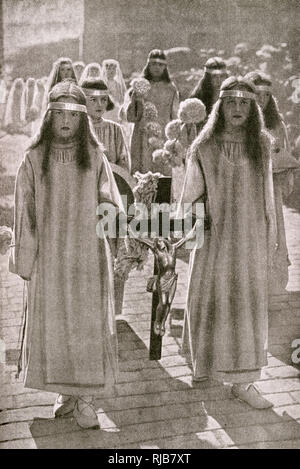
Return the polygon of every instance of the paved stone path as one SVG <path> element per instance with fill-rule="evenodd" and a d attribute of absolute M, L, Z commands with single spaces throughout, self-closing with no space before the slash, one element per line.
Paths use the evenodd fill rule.
<path fill-rule="evenodd" d="M 0 364 L 1 389 L 0 394 L 0 449 L 13 448 L 180 448 L 300 448 L 300 393 L 299 366 L 292 362 L 292 341 L 300 337 L 300 214 L 294 208 L 285 208 L 285 215 L 289 252 L 292 263 L 287 294 L 271 298 L 269 314 L 269 347 L 268 366 L 264 368 L 262 380 L 258 383 L 260 390 L 275 406 L 270 410 L 258 411 L 232 398 L 229 387 L 211 381 L 193 388 L 191 380 L 191 371 L 185 360 L 178 352 L 182 327 L 182 310 L 184 306 L 187 287 L 187 263 L 178 259 L 179 282 L 173 306 L 176 310 L 163 342 L 162 359 L 157 362 L 148 360 L 149 334 L 151 307 L 151 295 L 145 292 L 146 280 L 152 273 L 153 258 L 150 257 L 144 272 L 133 272 L 126 285 L 123 314 L 117 317 L 120 367 L 120 379 L 114 395 L 97 401 L 97 409 L 101 430 L 81 430 L 73 418 L 52 419 L 52 408 L 56 395 L 24 388 L 21 379 L 15 378 L 22 320 L 23 281 L 7 271 L 7 255 L 0 258 L 0 355 L 4 359 L 1 344 L 6 346 L 5 363 Z"/>

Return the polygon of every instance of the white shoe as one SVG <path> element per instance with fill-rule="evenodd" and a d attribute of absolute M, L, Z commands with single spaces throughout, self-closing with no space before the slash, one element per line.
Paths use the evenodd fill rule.
<path fill-rule="evenodd" d="M 61 417 L 66 415 L 74 410 L 76 399 L 74 396 L 71 396 L 59 395 L 56 400 L 53 409 L 53 413 L 55 417 Z"/>
<path fill-rule="evenodd" d="M 94 429 L 100 429 L 98 418 L 96 413 L 93 407 L 93 402 L 88 401 L 83 397 L 79 397 L 74 408 L 73 413 L 78 425 L 82 428 L 87 429 L 91 428 Z"/>
<path fill-rule="evenodd" d="M 232 387 L 232 394 L 238 399 L 247 403 L 252 407 L 258 409 L 267 409 L 273 407 L 272 403 L 266 399 L 262 397 L 259 391 L 254 384 L 249 384 L 246 388 L 242 388 L 235 384 Z"/>

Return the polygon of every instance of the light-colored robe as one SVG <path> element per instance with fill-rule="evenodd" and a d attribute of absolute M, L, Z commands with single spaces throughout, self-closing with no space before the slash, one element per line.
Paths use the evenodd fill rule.
<path fill-rule="evenodd" d="M 98 122 L 93 121 L 93 126 L 99 141 L 104 147 L 104 151 L 107 158 L 110 162 L 118 165 L 130 172 L 130 160 L 129 153 L 126 146 L 122 130 L 120 125 L 114 122 L 107 119 L 102 119 Z"/>
<path fill-rule="evenodd" d="M 144 173 L 150 171 L 154 172 L 158 171 L 162 172 L 165 176 L 171 176 L 171 169 L 161 168 L 153 163 L 152 158 L 153 149 L 148 142 L 149 138 L 144 129 L 146 123 L 143 117 L 143 104 L 130 102 L 127 108 L 127 120 L 135 124 L 131 140 L 131 146 L 130 150 L 131 156 L 131 173 L 133 174 L 137 171 Z M 157 122 L 161 125 L 162 131 L 162 138 L 165 139 L 164 130 L 169 121 L 176 118 L 179 105 L 179 97 L 177 89 L 174 84 L 163 81 L 151 82 L 151 89 L 144 97 L 144 101 L 150 102 L 154 104 L 158 112 L 158 117 Z"/>
<path fill-rule="evenodd" d="M 28 281 L 28 308 L 24 349 L 25 387 L 72 395 L 97 394 L 113 385 L 118 376 L 117 345 L 114 312 L 114 297 L 112 259 L 107 240 L 98 238 L 96 228 L 99 219 L 96 215 L 97 204 L 106 200 L 123 209 L 119 193 L 106 158 L 98 147 L 90 147 L 91 167 L 86 170 L 79 169 L 75 159 L 76 147 L 54 144 L 51 148 L 48 174 L 42 178 L 43 144 L 27 153 L 18 170 L 15 194 L 15 223 L 14 230 L 15 244 L 10 261 L 10 270 Z"/>
<path fill-rule="evenodd" d="M 274 160 L 273 169 L 273 175 L 274 191 L 277 225 L 277 246 L 276 255 L 272 267 L 272 271 L 270 276 L 269 293 L 272 295 L 277 295 L 286 293 L 285 287 L 286 288 L 288 281 L 288 267 L 290 264 L 286 240 L 283 211 L 283 201 L 291 192 L 293 188 L 293 177 L 292 170 L 290 169 L 277 168 L 276 160 L 277 154 L 272 152 L 272 156 Z M 289 159 L 292 159 L 290 146 L 287 137 L 287 133 L 283 120 L 271 133 L 276 139 L 277 145 L 284 156 L 285 152 Z M 295 165 L 298 163 L 295 159 Z"/>
<path fill-rule="evenodd" d="M 210 220 L 210 228 L 204 232 L 204 243 L 202 248 L 193 250 L 190 260 L 187 303 L 186 307 L 183 334 L 183 351 L 190 357 L 195 378 L 212 376 L 230 381 L 237 382 L 250 382 L 259 377 L 261 367 L 266 365 L 268 328 L 267 318 L 268 296 L 267 286 L 268 270 L 275 247 L 275 216 L 272 180 L 271 161 L 266 152 L 264 156 L 264 170 L 260 172 L 250 161 L 246 155 L 244 143 L 225 138 L 218 144 L 213 137 L 208 143 L 193 144 L 188 163 L 181 203 L 195 202 L 206 194 L 206 212 Z"/>

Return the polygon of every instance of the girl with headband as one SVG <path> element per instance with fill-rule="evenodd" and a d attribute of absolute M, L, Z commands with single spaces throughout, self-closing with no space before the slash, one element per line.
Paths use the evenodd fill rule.
<path fill-rule="evenodd" d="M 273 178 L 277 223 L 278 245 L 270 279 L 270 293 L 277 294 L 284 294 L 288 281 L 288 267 L 290 264 L 287 247 L 283 213 L 283 198 L 288 196 L 291 192 L 293 187 L 293 177 L 292 170 L 300 167 L 299 162 L 292 156 L 286 127 L 279 111 L 277 101 L 272 92 L 272 82 L 270 77 L 264 73 L 259 71 L 255 71 L 247 74 L 245 78 L 252 82 L 256 86 L 257 99 L 263 113 L 265 125 L 274 138 L 274 142 L 272 148 Z"/>
<path fill-rule="evenodd" d="M 275 217 L 271 163 L 269 151 L 269 137 L 263 126 L 261 112 L 256 102 L 255 88 L 251 83 L 231 76 L 223 82 L 220 93 L 206 124 L 191 146 L 180 204 L 204 202 L 206 215 L 206 227 L 203 246 L 199 249 L 195 248 L 191 255 L 188 292 L 183 333 L 183 350 L 191 359 L 194 383 L 212 377 L 232 384 L 232 395 L 259 409 L 267 408 L 272 405 L 262 397 L 253 382 L 260 378 L 261 370 L 267 363 L 268 313 L 268 292 L 267 288 L 268 268 L 275 250 Z"/>
<path fill-rule="evenodd" d="M 149 53 L 147 63 L 141 76 L 150 82 L 151 87 L 145 96 L 138 95 L 133 89 L 129 93 L 129 103 L 127 107 L 127 121 L 135 123 L 131 141 L 131 151 L 132 175 L 137 171 L 144 173 L 151 171 L 155 171 L 155 166 L 152 160 L 152 154 L 153 150 L 149 144 L 147 136 L 144 129 L 143 112 L 144 104 L 147 100 L 155 105 L 158 114 L 157 121 L 163 130 L 168 122 L 176 118 L 179 104 L 179 97 L 177 88 L 171 81 L 168 70 L 166 56 L 162 50 L 153 50 Z M 170 172 L 166 176 L 171 174 L 171 169 Z"/>
<path fill-rule="evenodd" d="M 103 144 L 105 153 L 109 161 L 124 168 L 130 173 L 130 161 L 128 151 L 126 147 L 121 127 L 120 125 L 110 120 L 102 118 L 106 112 L 114 109 L 114 104 L 111 100 L 107 85 L 102 80 L 89 78 L 82 82 L 82 89 L 86 97 L 87 112 L 93 123 L 93 127 L 99 141 Z"/>
<path fill-rule="evenodd" d="M 49 104 L 38 134 L 22 161 L 17 174 L 15 196 L 14 240 L 10 261 L 10 271 L 25 279 L 28 289 L 25 341 L 22 345 L 22 363 L 25 374 L 25 387 L 60 393 L 54 405 L 54 416 L 59 417 L 72 412 L 78 424 L 84 428 L 99 427 L 96 413 L 93 404 L 93 396 L 112 390 L 118 373 L 114 308 L 114 297 L 112 256 L 106 237 L 97 237 L 98 218 L 95 211 L 102 200 L 119 210 L 123 210 L 119 194 L 109 165 L 90 126 L 86 108 L 86 99 L 80 88 L 71 82 L 62 82 L 54 87 L 49 96 Z"/>
<path fill-rule="evenodd" d="M 217 100 L 219 96 L 219 91 L 222 83 L 228 76 L 228 74 L 225 61 L 221 58 L 217 57 L 211 57 L 205 64 L 204 71 L 204 75 L 191 93 L 190 97 L 200 99 L 204 103 L 206 107 L 207 115 L 209 115 L 212 109 L 213 105 Z M 197 127 L 198 131 L 202 128 L 200 123 Z"/>

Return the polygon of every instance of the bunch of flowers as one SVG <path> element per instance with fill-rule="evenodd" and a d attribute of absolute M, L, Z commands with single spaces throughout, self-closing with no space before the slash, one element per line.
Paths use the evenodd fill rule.
<path fill-rule="evenodd" d="M 148 247 L 142 244 L 134 238 L 128 237 L 119 249 L 115 263 L 114 270 L 116 275 L 121 278 L 127 279 L 131 270 L 133 269 L 142 270 L 148 258 Z M 151 204 L 155 199 L 157 192 L 158 182 L 160 175 L 159 173 L 153 173 L 149 171 L 145 174 L 137 172 L 134 175 L 138 182 L 133 191 L 135 203 L 143 203 L 150 212 L 151 209 Z"/>
<path fill-rule="evenodd" d="M 158 122 L 152 121 L 145 123 L 145 125 L 144 130 L 148 138 L 148 143 L 151 145 L 150 139 L 153 137 L 160 139 L 162 135 L 162 130 L 161 126 Z M 155 141 L 151 143 L 157 143 L 156 139 Z"/>
<path fill-rule="evenodd" d="M 166 137 L 170 140 L 179 139 L 181 134 L 181 128 L 182 122 L 178 119 L 174 120 L 173 120 L 168 123 L 165 129 L 165 133 Z"/>
<path fill-rule="evenodd" d="M 158 117 L 158 112 L 156 106 L 152 103 L 148 101 L 144 103 L 143 108 L 143 118 L 148 121 L 156 121 Z"/>
<path fill-rule="evenodd" d="M 198 123 L 203 122 L 206 116 L 206 110 L 205 106 L 202 101 L 196 98 L 191 98 L 184 101 L 180 103 L 178 114 L 178 118 L 184 123 L 188 124 L 193 123 Z"/>
<path fill-rule="evenodd" d="M 154 150 L 161 148 L 163 148 L 162 147 L 164 143 L 162 139 L 157 137 L 150 137 L 148 141 L 148 142 Z"/>
<path fill-rule="evenodd" d="M 135 202 L 140 203 L 144 203 L 150 211 L 151 203 L 155 198 L 157 192 L 158 182 L 160 175 L 159 173 L 153 173 L 149 170 L 145 175 L 144 173 L 136 172 L 134 175 L 138 182 L 133 191 Z"/>
<path fill-rule="evenodd" d="M 153 162 L 158 166 L 172 166 L 171 163 L 172 156 L 170 152 L 165 149 L 158 149 L 153 152 L 152 155 Z"/>
<path fill-rule="evenodd" d="M 138 95 L 143 96 L 149 92 L 151 88 L 151 84 L 150 83 L 147 79 L 139 77 L 132 80 L 131 85 L 133 89 Z"/>
<path fill-rule="evenodd" d="M 11 244 L 12 238 L 12 229 L 6 226 L 1 226 L 0 229 L 0 254 L 5 255 L 9 248 Z"/>

